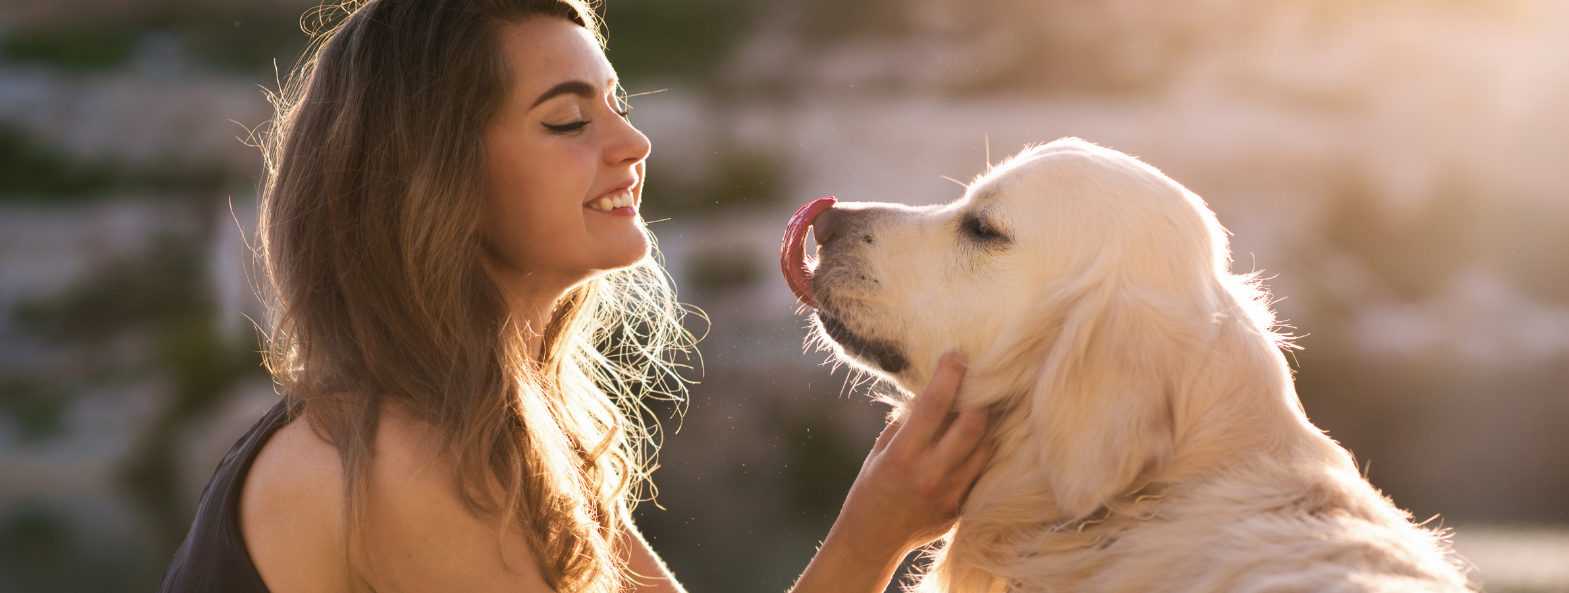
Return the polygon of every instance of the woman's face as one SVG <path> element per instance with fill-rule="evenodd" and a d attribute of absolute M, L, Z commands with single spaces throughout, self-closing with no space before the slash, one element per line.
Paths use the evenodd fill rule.
<path fill-rule="evenodd" d="M 482 224 L 489 247 L 487 267 L 505 290 L 554 297 L 600 272 L 631 266 L 647 256 L 649 246 L 638 215 L 649 140 L 627 122 L 616 99 L 617 79 L 613 68 L 587 30 L 562 18 L 539 18 L 502 27 L 501 46 L 513 77 L 506 102 L 486 132 L 488 197 L 487 215 Z"/>

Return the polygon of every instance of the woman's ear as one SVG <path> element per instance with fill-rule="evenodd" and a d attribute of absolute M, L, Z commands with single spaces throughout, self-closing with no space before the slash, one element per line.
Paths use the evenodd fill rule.
<path fill-rule="evenodd" d="M 1039 431 L 1029 446 L 1035 446 L 1058 505 L 1066 520 L 1084 519 L 1115 498 L 1136 488 L 1143 472 L 1167 465 L 1174 448 L 1172 402 L 1184 353 L 1180 316 L 1162 307 L 1163 297 L 1128 288 L 1097 287 L 1074 301 L 1055 321 L 1051 346 L 1035 386 L 1023 404 L 1029 426 Z"/>

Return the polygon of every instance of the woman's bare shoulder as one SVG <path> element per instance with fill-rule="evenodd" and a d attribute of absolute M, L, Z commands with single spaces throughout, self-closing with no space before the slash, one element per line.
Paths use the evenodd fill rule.
<path fill-rule="evenodd" d="M 367 550 L 382 561 L 379 575 L 407 590 L 523 591 L 550 591 L 538 568 L 530 546 L 515 523 L 503 533 L 498 519 L 477 514 L 465 504 L 459 489 L 454 460 L 438 429 L 395 406 L 389 406 L 375 441 L 376 452 L 367 499 Z"/>
<path fill-rule="evenodd" d="M 383 408 L 373 446 L 373 457 L 371 461 L 373 484 L 395 482 L 414 490 L 403 490 L 400 495 L 415 496 L 429 496 L 449 488 L 456 489 L 456 482 L 452 477 L 452 466 L 449 456 L 444 455 L 441 433 L 438 428 L 419 418 L 402 405 L 395 402 L 388 402 Z"/>
<path fill-rule="evenodd" d="M 316 431 L 306 417 L 293 420 L 277 431 L 264 445 L 247 475 L 241 511 L 274 523 L 288 516 L 310 516 L 311 520 L 330 519 L 341 521 L 343 509 L 343 470 L 339 452 Z M 449 469 L 437 453 L 437 433 L 432 426 L 414 418 L 397 405 L 388 405 L 382 415 L 369 459 L 371 485 L 390 481 L 413 487 L 385 493 L 394 495 L 423 496 L 441 490 Z M 258 521 L 258 529 L 266 525 Z"/>
<path fill-rule="evenodd" d="M 317 435 L 304 418 L 297 418 L 278 430 L 262 447 L 244 481 L 240 508 L 241 530 L 253 563 L 270 590 L 280 593 L 342 591 L 347 583 L 340 534 L 342 511 L 342 469 L 336 449 Z"/>
<path fill-rule="evenodd" d="M 375 436 L 364 500 L 364 551 L 375 574 L 360 574 L 387 590 L 550 591 L 520 530 L 510 528 L 503 537 L 496 519 L 479 517 L 462 502 L 452 460 L 437 429 L 394 404 L 385 408 Z M 284 427 L 269 440 L 253 466 L 242 503 L 242 524 L 253 559 L 269 588 L 277 592 L 342 590 L 342 586 L 324 587 L 328 583 L 347 583 L 348 564 L 341 543 L 343 476 L 337 450 L 318 436 L 303 418 Z"/>

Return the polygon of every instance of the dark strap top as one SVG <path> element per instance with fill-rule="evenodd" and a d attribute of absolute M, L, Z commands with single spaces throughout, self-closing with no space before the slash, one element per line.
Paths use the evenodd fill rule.
<path fill-rule="evenodd" d="M 281 400 L 241 438 L 224 457 L 204 491 L 191 529 L 169 565 L 159 591 L 165 593 L 210 592 L 239 593 L 269 593 L 267 588 L 256 570 L 243 540 L 240 525 L 239 507 L 244 480 L 263 444 L 279 429 L 287 423 L 287 408 Z"/>

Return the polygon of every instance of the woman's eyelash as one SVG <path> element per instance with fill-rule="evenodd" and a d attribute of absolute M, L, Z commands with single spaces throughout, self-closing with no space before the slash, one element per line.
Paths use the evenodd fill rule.
<path fill-rule="evenodd" d="M 555 133 L 569 133 L 579 131 L 593 121 L 585 119 L 564 124 L 543 124 L 546 128 Z M 615 111 L 618 116 L 623 118 L 627 118 L 632 110 L 631 106 L 627 105 L 622 109 Z"/>
<path fill-rule="evenodd" d="M 542 124 L 549 130 L 556 133 L 565 133 L 574 132 L 580 130 L 591 122 L 591 120 L 582 120 L 563 124 Z"/>
<path fill-rule="evenodd" d="M 553 124 L 543 123 L 544 127 L 554 133 L 572 133 L 580 130 L 593 121 L 586 119 L 564 124 Z M 627 118 L 632 110 L 631 105 L 623 103 L 613 112 L 623 119 Z"/>

